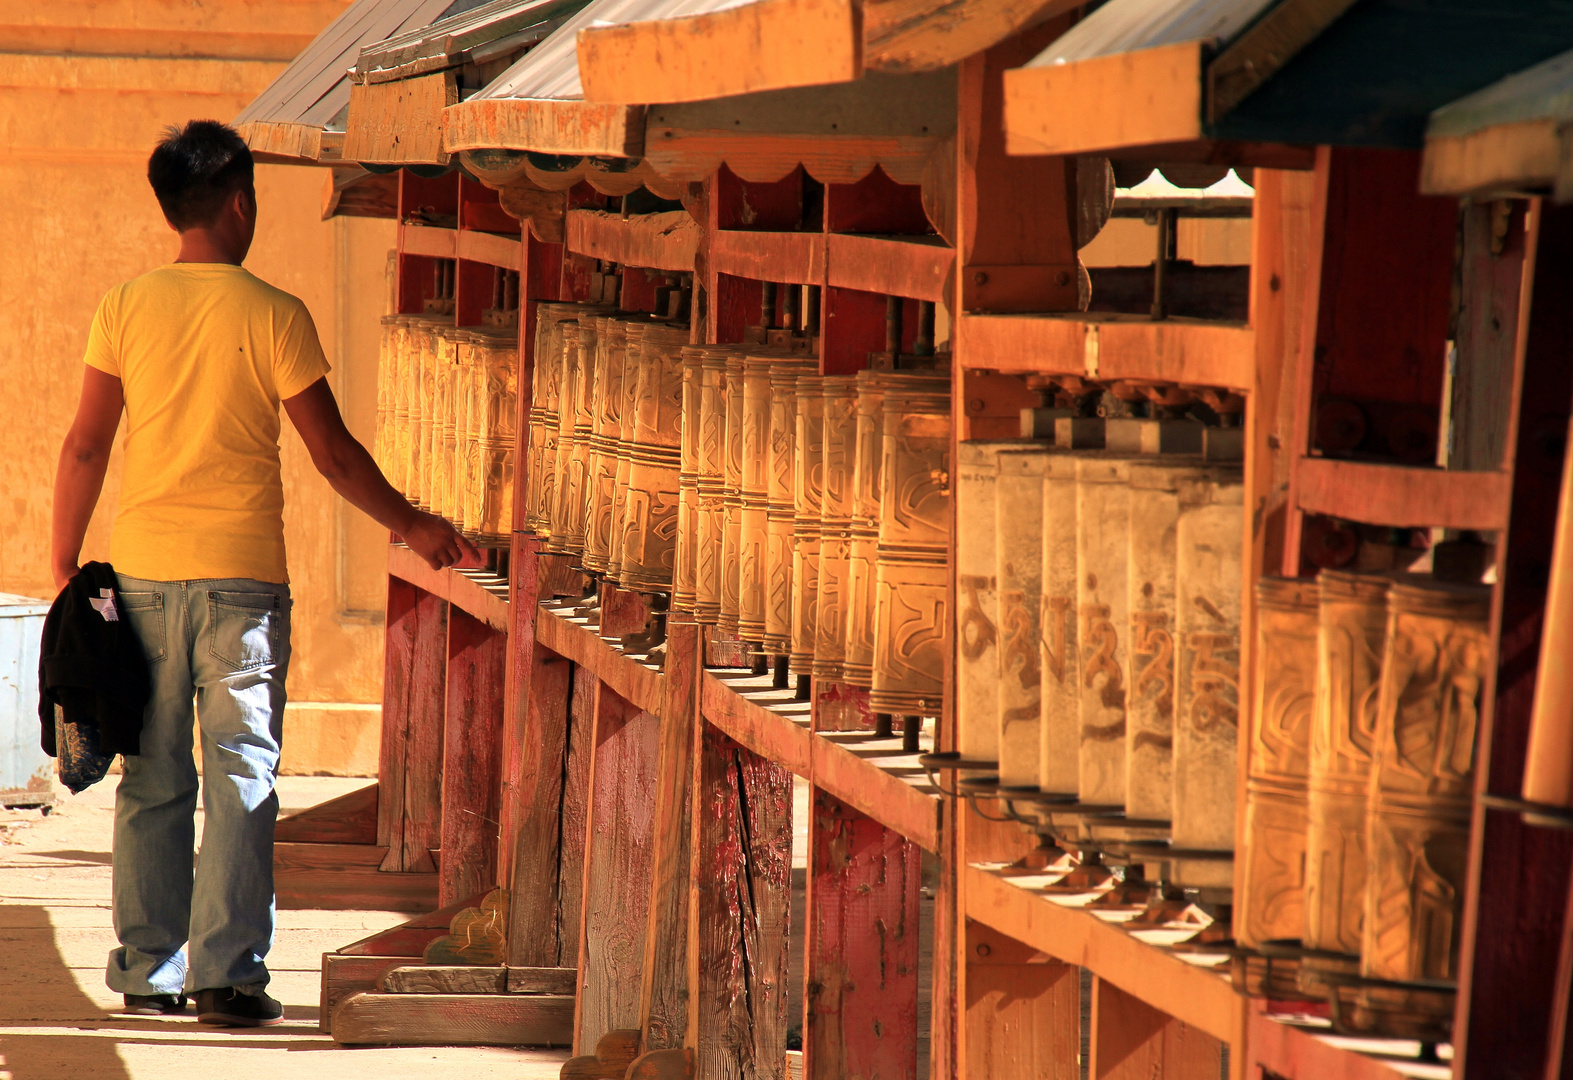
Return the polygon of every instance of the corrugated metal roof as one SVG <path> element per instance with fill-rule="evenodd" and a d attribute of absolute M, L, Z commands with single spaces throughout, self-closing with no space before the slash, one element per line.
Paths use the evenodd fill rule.
<path fill-rule="evenodd" d="M 326 27 L 300 55 L 232 122 L 236 125 L 255 123 L 299 124 L 322 129 L 341 130 L 349 98 L 349 70 L 365 45 L 429 24 L 451 12 L 469 9 L 476 4 L 461 0 L 359 0 Z"/>
<path fill-rule="evenodd" d="M 470 100 L 518 98 L 568 100 L 583 99 L 577 59 L 577 36 L 581 29 L 704 14 L 742 6 L 751 0 L 594 0 L 552 35 Z"/>
<path fill-rule="evenodd" d="M 494 0 L 472 10 L 365 46 L 361 51 L 351 78 L 370 83 L 388 82 L 458 66 L 468 62 L 497 58 L 545 38 L 583 8 L 589 0 Z"/>
<path fill-rule="evenodd" d="M 1224 42 L 1233 39 L 1279 0 L 1112 0 L 1066 32 L 1025 67 L 1039 67 L 1190 41 Z"/>
<path fill-rule="evenodd" d="M 1573 52 L 1568 52 L 1509 76 L 1474 93 L 1439 108 L 1431 114 L 1426 133 L 1428 138 L 1460 137 L 1496 125 L 1573 117 Z"/>

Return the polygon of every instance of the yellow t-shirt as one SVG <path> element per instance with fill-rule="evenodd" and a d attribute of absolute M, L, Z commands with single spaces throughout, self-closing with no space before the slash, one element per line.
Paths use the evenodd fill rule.
<path fill-rule="evenodd" d="M 242 267 L 225 264 L 169 264 L 111 290 L 100 304 L 89 334 L 85 363 L 122 379 L 127 424 L 122 485 L 111 540 L 111 561 L 118 572 L 153 581 L 244 577 L 281 584 L 287 580 L 282 516 L 283 500 L 279 452 L 280 402 L 303 391 L 329 371 L 311 316 L 300 300 L 259 280 Z"/>

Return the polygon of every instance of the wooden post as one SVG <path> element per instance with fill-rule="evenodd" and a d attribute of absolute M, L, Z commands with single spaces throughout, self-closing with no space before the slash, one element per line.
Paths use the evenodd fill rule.
<path fill-rule="evenodd" d="M 430 852 L 438 846 L 440 824 L 448 604 L 399 578 L 389 578 L 383 731 L 379 782 L 378 843 L 389 849 L 380 869 L 397 872 L 431 872 L 436 870 Z"/>
<path fill-rule="evenodd" d="M 513 532 L 509 564 L 511 629 L 508 636 L 503 708 L 503 753 L 497 858 L 499 883 L 513 881 L 513 865 L 524 808 L 520 795 L 525 784 L 524 769 L 528 755 L 530 677 L 536 644 L 535 619 L 541 592 L 541 571 L 546 568 L 540 557 L 540 541 L 524 532 Z"/>
<path fill-rule="evenodd" d="M 572 687 L 572 664 L 537 643 L 532 650 L 523 730 L 521 763 L 512 799 L 517 817 L 509 943 L 509 966 L 553 967 L 563 962 L 559 926 L 559 876 L 563 829 L 564 767 L 568 749 L 570 696 Z"/>
<path fill-rule="evenodd" d="M 1221 1074 L 1222 1044 L 1219 1040 L 1163 1013 L 1101 978 L 1093 977 L 1091 1061 L 1088 1075 L 1091 1080 L 1146 1080 L 1158 1076 L 1166 1080 L 1215 1080 Z"/>
<path fill-rule="evenodd" d="M 503 699 L 507 638 L 463 611 L 450 609 L 448 631 L 448 671 L 441 782 L 441 857 L 438 904 L 445 907 L 496 885 L 496 847 L 498 835 Z"/>
<path fill-rule="evenodd" d="M 1078 968 L 1050 958 L 980 923 L 967 920 L 965 930 L 964 1077 L 994 1080 L 1080 1080 L 1080 977 Z M 1168 1073 L 1154 1072 L 1152 1076 L 1171 1080 Z M 1217 1066 L 1209 1080 L 1217 1080 Z"/>
<path fill-rule="evenodd" d="M 694 766 L 693 869 L 689 914 L 689 1021 L 686 1045 L 693 1050 L 694 1075 L 712 1080 L 748 1077 L 781 1078 L 785 1069 L 787 934 L 789 919 L 792 786 L 791 774 L 783 767 L 748 751 L 699 718 Z"/>
<path fill-rule="evenodd" d="M 1498 587 L 1492 626 L 1498 667 L 1479 735 L 1478 783 L 1483 791 L 1516 798 L 1521 789 L 1528 727 L 1537 679 L 1545 596 L 1561 476 L 1562 448 L 1573 406 L 1573 370 L 1565 361 L 1573 340 L 1573 312 L 1563 300 L 1573 288 L 1573 209 L 1540 204 L 1531 210 L 1519 320 L 1519 370 L 1506 437 L 1505 467 L 1512 471 L 1510 528 L 1498 549 Z M 1569 872 L 1573 867 L 1573 833 L 1528 826 L 1517 813 L 1477 807 L 1473 823 L 1469 892 L 1465 902 L 1454 1075 L 1461 1078 L 1548 1075 L 1548 1038 L 1565 1020 L 1551 1016 L 1556 1001 L 1560 947 L 1566 935 Z"/>
<path fill-rule="evenodd" d="M 810 857 L 805 974 L 804 1076 L 829 1080 L 842 1077 L 912 1078 L 916 1076 L 921 850 L 906 839 L 816 788 L 810 826 Z"/>
<path fill-rule="evenodd" d="M 601 682 L 597 691 L 595 729 L 584 859 L 579 988 L 576 1012 L 575 1053 L 588 1055 L 604 1033 L 637 1028 L 652 853 L 653 807 L 650 796 L 655 786 L 660 730 L 658 717 L 638 709 Z"/>

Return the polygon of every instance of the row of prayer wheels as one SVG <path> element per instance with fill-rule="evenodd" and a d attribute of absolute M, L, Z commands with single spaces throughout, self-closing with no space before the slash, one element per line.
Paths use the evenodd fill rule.
<path fill-rule="evenodd" d="M 1232 883 L 1239 690 L 1243 513 L 1239 428 L 1206 427 L 1192 420 L 1095 419 L 1065 416 L 1053 420 L 1054 438 L 960 443 L 957 519 L 958 748 L 966 768 L 997 768 L 997 777 L 973 776 L 964 784 L 975 792 L 1001 795 L 1040 831 L 1094 850 L 1111 850 L 1167 867 L 1167 885 L 1207 890 L 1223 902 Z"/>
<path fill-rule="evenodd" d="M 529 436 L 526 528 L 585 569 L 626 589 L 669 593 L 671 606 L 748 643 L 760 654 L 786 659 L 789 672 L 869 688 L 872 708 L 897 715 L 938 715 L 943 694 L 949 519 L 949 379 L 932 373 L 881 370 L 821 378 L 816 360 L 789 345 L 692 345 L 686 327 L 590 305 L 541 304 Z"/>
<path fill-rule="evenodd" d="M 1448 584 L 1423 575 L 1355 573 L 1325 570 L 1315 579 L 1263 579 L 1258 586 L 1258 636 L 1254 720 L 1249 745 L 1245 816 L 1246 854 L 1236 929 L 1238 940 L 1265 956 L 1255 979 L 1260 992 L 1282 997 L 1303 994 L 1333 1002 L 1343 1026 L 1400 1037 L 1445 1040 L 1451 1026 L 1468 858 L 1477 730 L 1490 663 L 1489 586 Z"/>
<path fill-rule="evenodd" d="M 456 328 L 452 315 L 393 315 L 383 317 L 378 379 L 375 460 L 392 485 L 419 508 L 445 517 L 467 536 L 483 544 L 502 544 L 511 532 L 517 398 L 518 347 L 516 330 L 476 326 Z"/>

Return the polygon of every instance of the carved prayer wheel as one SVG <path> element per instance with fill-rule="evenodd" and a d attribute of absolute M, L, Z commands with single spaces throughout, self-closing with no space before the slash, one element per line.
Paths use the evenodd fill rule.
<path fill-rule="evenodd" d="M 471 331 L 469 348 L 473 355 L 473 389 L 470 412 L 475 464 L 466 485 L 467 505 L 463 515 L 467 528 L 481 544 L 494 545 L 508 541 L 513 528 L 513 506 L 518 407 L 518 347 L 515 330 L 478 328 Z"/>
<path fill-rule="evenodd" d="M 1179 514 L 1179 480 L 1186 466 L 1136 463 L 1130 467 L 1126 639 L 1129 656 L 1129 683 L 1126 715 L 1125 810 L 1128 819 L 1167 823 L 1172 815 L 1175 682 L 1176 556 L 1176 527 Z"/>
<path fill-rule="evenodd" d="M 610 537 L 605 574 L 613 583 L 620 580 L 626 536 L 623 523 L 626 512 L 625 494 L 629 489 L 632 467 L 631 453 L 636 434 L 640 387 L 639 378 L 644 348 L 646 323 L 629 320 L 623 323 L 622 330 L 624 341 L 624 376 L 621 381 L 621 404 L 617 407 L 618 419 L 615 437 L 610 444 L 612 457 L 612 490 L 616 493 L 610 514 Z"/>
<path fill-rule="evenodd" d="M 437 464 L 440 475 L 437 487 L 438 513 L 463 532 L 460 507 L 465 479 L 463 468 L 463 446 L 466 422 L 465 413 L 467 387 L 465 383 L 467 367 L 473 364 L 472 336 L 467 329 L 459 328 L 444 332 L 445 345 L 441 352 L 440 378 L 444 384 L 441 391 L 446 400 L 440 414 L 440 431 Z"/>
<path fill-rule="evenodd" d="M 1216 465 L 1182 479 L 1179 494 L 1179 515 L 1176 528 L 1177 576 L 1177 668 L 1176 683 L 1173 842 L 1176 849 L 1217 853 L 1214 857 L 1180 858 L 1173 863 L 1172 882 L 1187 887 L 1232 889 L 1235 813 L 1237 785 L 1242 556 L 1244 530 L 1242 474 L 1238 467 Z"/>
<path fill-rule="evenodd" d="M 967 441 L 958 443 L 956 564 L 957 586 L 956 638 L 957 642 L 957 749 L 966 760 L 999 761 L 998 595 L 995 560 L 998 459 L 1002 450 L 1020 444 L 1013 441 Z"/>
<path fill-rule="evenodd" d="M 379 468 L 397 489 L 398 485 L 391 472 L 391 446 L 393 441 L 396 350 L 399 315 L 386 315 L 381 318 L 381 331 L 377 372 L 376 426 L 372 454 Z"/>
<path fill-rule="evenodd" d="M 382 466 L 385 475 L 392 486 L 402 494 L 407 495 L 411 438 L 410 433 L 410 405 L 413 388 L 412 384 L 409 327 L 410 315 L 391 316 L 393 321 L 389 331 L 390 429 L 385 448 L 386 459 Z"/>
<path fill-rule="evenodd" d="M 851 599 L 849 589 L 852 520 L 854 509 L 854 475 L 857 447 L 857 376 L 828 376 L 823 378 L 823 485 L 821 512 L 818 601 L 813 671 L 815 678 L 839 682 L 845 679 L 847 619 Z"/>
<path fill-rule="evenodd" d="M 810 360 L 776 362 L 770 368 L 770 392 L 771 396 L 767 485 L 767 525 L 765 623 L 762 645 L 766 653 L 777 656 L 789 656 L 792 649 L 794 576 L 795 480 L 798 411 L 797 400 L 799 379 L 817 371 L 817 362 Z"/>
<path fill-rule="evenodd" d="M 694 612 L 696 600 L 696 586 L 699 455 L 699 434 L 701 422 L 702 370 L 704 351 L 703 346 L 686 346 L 680 352 L 682 363 L 682 424 L 680 450 L 677 544 L 674 563 L 671 608 L 676 611 Z"/>
<path fill-rule="evenodd" d="M 857 373 L 857 385 L 851 519 L 848 560 L 845 651 L 843 667 L 843 680 L 856 687 L 871 688 L 876 647 L 875 626 L 879 517 L 882 495 L 880 484 L 884 442 L 883 401 L 890 379 L 886 373 L 870 370 Z"/>
<path fill-rule="evenodd" d="M 587 435 L 591 425 L 586 398 L 588 393 L 586 361 L 594 355 L 585 348 L 593 348 L 593 330 L 582 321 L 564 326 L 564 343 L 559 412 L 559 433 L 556 458 L 557 485 L 554 494 L 553 513 L 547 550 L 554 553 L 575 554 L 583 549 L 584 474 L 575 446 L 582 429 Z"/>
<path fill-rule="evenodd" d="M 876 592 L 876 650 L 870 704 L 877 711 L 903 715 L 938 716 L 942 710 L 950 624 L 947 608 L 951 469 L 950 387 L 948 377 L 893 372 L 884 397 L 884 449 L 880 484 L 882 494 Z"/>
<path fill-rule="evenodd" d="M 614 527 L 614 507 L 618 505 L 617 488 L 619 454 L 622 442 L 625 368 L 628 322 L 619 317 L 590 315 L 580 321 L 593 329 L 595 343 L 593 352 L 587 354 L 593 365 L 590 377 L 590 403 L 593 425 L 588 444 L 587 524 L 581 564 L 586 571 L 603 574 L 608 570 Z"/>
<path fill-rule="evenodd" d="M 995 494 L 995 580 L 998 592 L 997 704 L 999 781 L 1003 786 L 1038 789 L 1041 746 L 1041 636 L 1043 547 L 1047 537 L 1043 484 L 1048 462 L 1056 452 L 1048 443 L 1026 443 L 998 452 Z"/>
<path fill-rule="evenodd" d="M 695 550 L 695 615 L 700 622 L 715 623 L 719 618 L 721 607 L 725 510 L 725 449 L 727 429 L 726 404 L 726 373 L 729 350 L 717 347 L 704 347 L 702 351 L 698 443 L 697 510 Z"/>
<path fill-rule="evenodd" d="M 739 621 L 739 594 L 741 582 L 740 558 L 742 518 L 741 484 L 744 437 L 743 399 L 744 357 L 740 352 L 727 357 L 725 389 L 726 413 L 726 438 L 723 445 L 724 507 L 721 564 L 721 594 L 718 626 L 724 633 L 737 634 Z"/>
<path fill-rule="evenodd" d="M 766 563 L 768 547 L 768 489 L 771 398 L 770 371 L 777 358 L 761 350 L 745 356 L 743 367 L 743 418 L 740 478 L 738 634 L 746 642 L 761 643 L 764 635 L 766 616 Z"/>
<path fill-rule="evenodd" d="M 642 326 L 633 414 L 633 436 L 627 448 L 629 465 L 628 482 L 618 493 L 622 504 L 619 585 L 636 590 L 671 589 L 676 555 L 682 413 L 682 347 L 687 343 L 688 327 L 653 323 Z"/>
<path fill-rule="evenodd" d="M 1300 969 L 1300 986 L 1305 992 L 1325 997 L 1334 993 L 1323 975 L 1353 974 L 1360 949 L 1367 863 L 1366 808 L 1385 641 L 1389 576 L 1323 570 L 1318 578 L 1318 667 L 1309 758 L 1304 945 L 1324 955 L 1307 956 Z M 1343 961 L 1324 954 L 1345 954 Z"/>
<path fill-rule="evenodd" d="M 421 509 L 430 511 L 435 508 L 432 499 L 432 473 L 437 422 L 438 332 L 453 325 L 452 316 L 412 318 L 410 325 L 410 334 L 414 348 L 414 361 L 412 370 L 415 386 L 411 412 L 412 443 L 410 461 L 412 490 L 406 494 Z"/>
<path fill-rule="evenodd" d="M 794 497 L 792 633 L 789 672 L 800 677 L 812 676 L 817 633 L 821 509 L 824 480 L 823 380 L 816 376 L 800 378 L 797 385 L 797 436 L 795 444 Z"/>
<path fill-rule="evenodd" d="M 1077 454 L 1057 453 L 1045 456 L 1041 498 L 1043 526 L 1041 584 L 1042 594 L 1039 616 L 1041 700 L 1038 784 L 1044 793 L 1074 797 L 1078 794 L 1081 733 L 1081 673 L 1077 600 L 1078 564 Z M 1057 439 L 1059 449 L 1069 449 L 1070 440 Z"/>
<path fill-rule="evenodd" d="M 1301 942 L 1305 934 L 1305 865 L 1310 748 L 1318 666 L 1319 590 L 1314 580 L 1268 577 L 1258 581 L 1252 718 L 1248 739 L 1244 863 L 1235 921 L 1236 939 L 1253 948 L 1268 942 Z"/>
<path fill-rule="evenodd" d="M 565 334 L 575 326 L 581 310 L 577 305 L 540 303 L 537 308 L 537 327 L 533 364 L 527 499 L 525 529 L 541 537 L 549 536 L 558 476 L 556 462 L 559 431 Z"/>
<path fill-rule="evenodd" d="M 1364 900 L 1360 971 L 1365 978 L 1395 982 L 1439 983 L 1456 980 L 1464 892 L 1466 888 L 1477 735 L 1483 694 L 1490 673 L 1491 649 L 1488 629 L 1490 588 L 1417 581 L 1394 583 L 1388 594 L 1388 617 L 1367 818 L 1368 870 Z M 1438 1038 L 1450 1032 L 1454 995 L 1430 989 L 1367 985 L 1358 993 L 1351 1026 L 1400 1037 Z"/>
<path fill-rule="evenodd" d="M 1129 479 L 1132 461 L 1124 457 L 1082 456 L 1077 463 L 1077 573 L 1076 602 L 1081 673 L 1079 691 L 1081 734 L 1078 759 L 1078 794 L 1082 804 L 1123 808 L 1125 801 L 1127 708 L 1128 626 Z"/>

